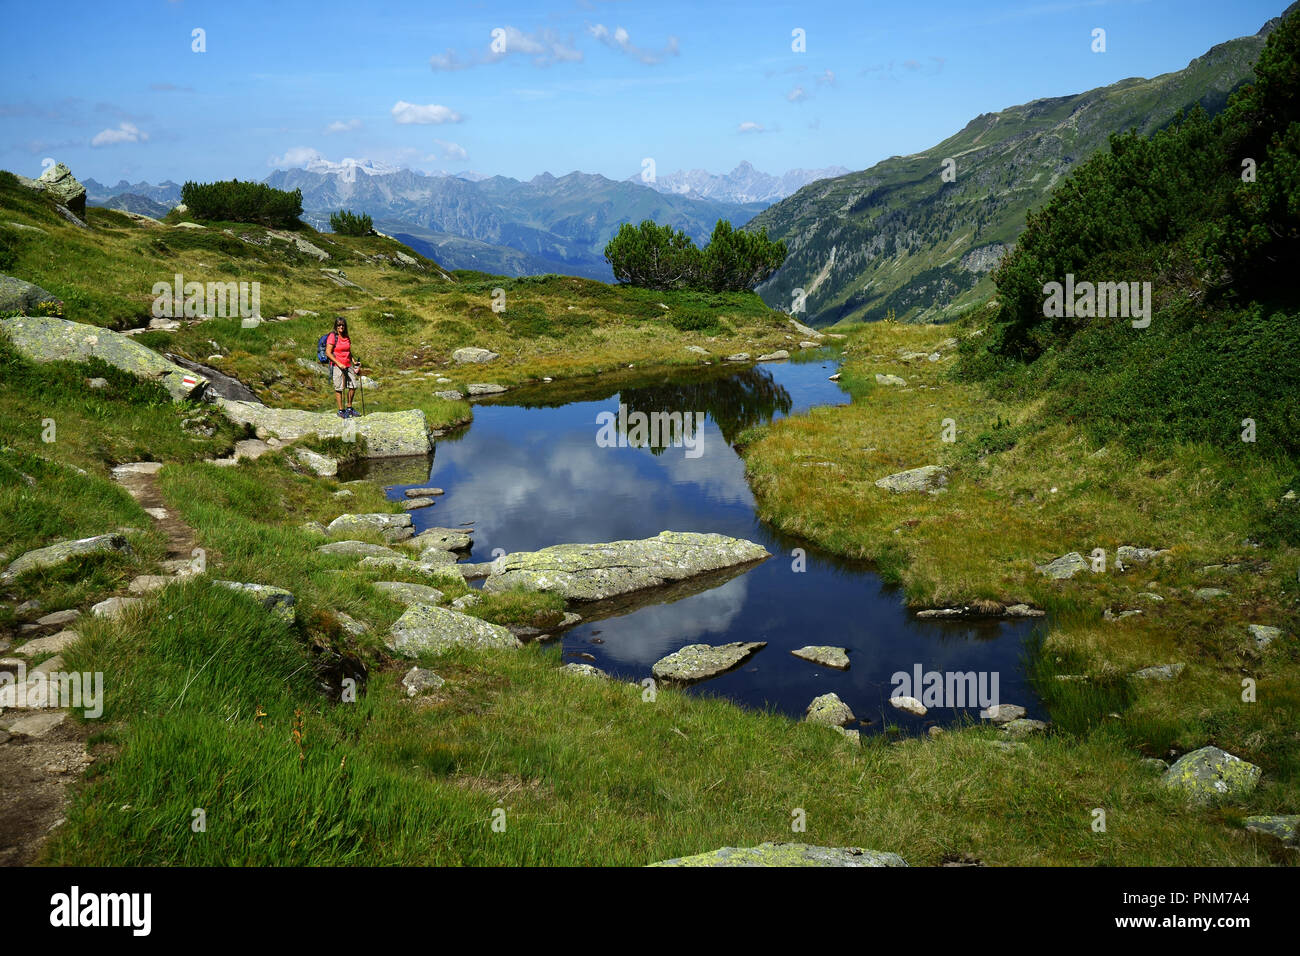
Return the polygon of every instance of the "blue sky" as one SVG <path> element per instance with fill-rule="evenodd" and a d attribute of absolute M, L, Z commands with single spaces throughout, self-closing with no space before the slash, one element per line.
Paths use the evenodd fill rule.
<path fill-rule="evenodd" d="M 47 157 L 64 162 L 83 180 L 259 178 L 312 156 L 365 158 L 425 170 L 471 170 L 520 178 L 579 170 L 625 179 L 652 157 L 659 173 L 696 167 L 724 173 L 745 159 L 766 172 L 840 165 L 855 169 L 932 146 L 984 111 L 1181 68 L 1216 43 L 1253 32 L 1286 7 L 1285 0 L 1013 0 L 1005 2 L 717 2 L 563 0 L 520 2 L 159 0 L 65 1 L 55 39 L 46 7 L 3 0 L 6 29 L 0 41 L 0 167 L 34 177 Z M 1106 53 L 1092 52 L 1092 29 L 1106 30 Z M 804 31 L 805 52 L 791 50 L 795 29 Z M 195 28 L 203 30 L 206 52 L 193 52 Z M 505 42 L 505 52 L 492 51 L 494 29 Z"/>

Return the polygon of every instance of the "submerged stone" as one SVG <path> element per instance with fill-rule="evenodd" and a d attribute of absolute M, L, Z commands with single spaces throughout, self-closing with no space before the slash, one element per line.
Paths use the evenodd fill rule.
<path fill-rule="evenodd" d="M 850 665 L 846 650 L 841 647 L 821 645 L 809 645 L 791 651 L 793 656 L 827 667 L 846 671 Z"/>

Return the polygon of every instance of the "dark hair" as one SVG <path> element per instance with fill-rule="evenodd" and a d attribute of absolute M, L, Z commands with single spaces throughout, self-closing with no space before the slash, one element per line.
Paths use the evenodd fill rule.
<path fill-rule="evenodd" d="M 334 328 L 336 331 L 340 323 L 343 327 L 342 332 L 343 337 L 349 337 L 348 329 L 346 319 L 341 316 L 336 316 L 334 323 Z"/>

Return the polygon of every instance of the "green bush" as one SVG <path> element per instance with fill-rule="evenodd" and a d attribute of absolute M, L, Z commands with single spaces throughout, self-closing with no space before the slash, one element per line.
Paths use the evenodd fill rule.
<path fill-rule="evenodd" d="M 301 225 L 299 218 L 303 212 L 301 190 L 297 189 L 291 192 L 275 189 L 263 183 L 243 182 L 233 180 L 211 183 L 186 182 L 182 188 L 181 198 L 190 215 L 199 219 L 254 223 L 272 227 L 293 228 Z"/>
<path fill-rule="evenodd" d="M 638 227 L 625 222 L 605 248 L 605 257 L 620 282 L 655 290 L 685 289 L 720 292 L 748 291 L 774 273 L 785 260 L 786 249 L 783 243 L 774 243 L 767 239 L 766 232 L 752 233 L 735 230 L 725 219 L 717 222 L 709 243 L 702 252 L 684 232 L 645 219 Z"/>
<path fill-rule="evenodd" d="M 368 236 L 373 230 L 373 222 L 371 216 L 365 213 L 355 214 L 347 210 L 341 210 L 331 214 L 329 220 L 332 231 L 340 235 L 357 236 Z"/>

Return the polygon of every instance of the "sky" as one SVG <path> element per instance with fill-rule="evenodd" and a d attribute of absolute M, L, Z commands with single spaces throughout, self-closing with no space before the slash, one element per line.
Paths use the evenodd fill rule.
<path fill-rule="evenodd" d="M 83 181 L 263 179 L 275 168 L 362 158 L 424 171 L 473 171 L 521 178 L 581 170 L 620 179 L 639 174 L 651 159 L 657 174 L 696 168 L 725 173 L 744 159 L 770 174 L 837 165 L 855 170 L 928 148 L 959 130 L 975 116 L 1039 98 L 1076 93 L 1125 78 L 1176 71 L 1217 43 L 1251 33 L 1285 9 L 1288 0 L 1060 0 L 794 2 L 545 0 L 474 2 L 331 0 L 63 0 L 55 39 L 46 8 L 29 1 L 0 0 L 6 29 L 0 39 L 0 168 L 36 177 L 47 159 L 63 162 Z M 1095 51 L 1097 29 L 1104 30 L 1105 52 Z"/>

